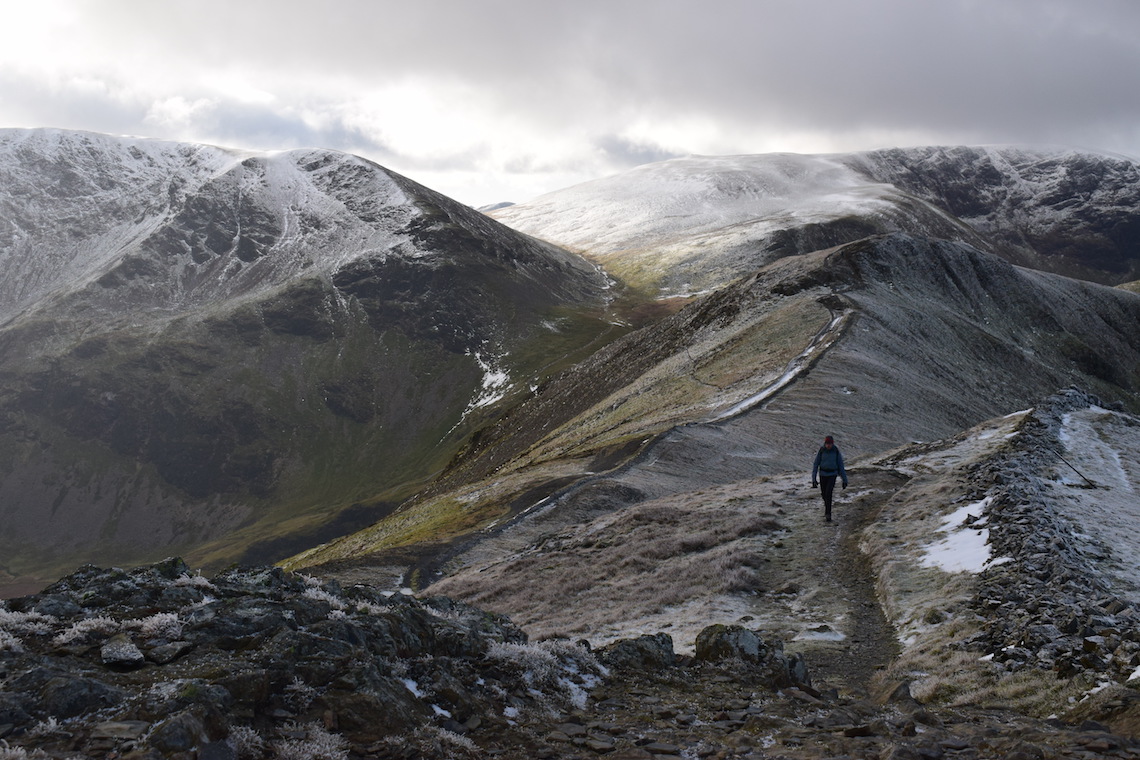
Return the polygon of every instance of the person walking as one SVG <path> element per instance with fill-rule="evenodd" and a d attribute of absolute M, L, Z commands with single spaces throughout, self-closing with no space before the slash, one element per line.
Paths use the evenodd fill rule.
<path fill-rule="evenodd" d="M 819 450 L 814 460 L 812 471 L 812 488 L 820 487 L 825 509 L 825 518 L 827 522 L 832 522 L 832 508 L 833 494 L 837 478 L 841 478 L 842 488 L 846 489 L 848 485 L 848 477 L 845 469 L 842 455 L 835 443 L 833 436 L 826 436 L 823 445 Z"/>

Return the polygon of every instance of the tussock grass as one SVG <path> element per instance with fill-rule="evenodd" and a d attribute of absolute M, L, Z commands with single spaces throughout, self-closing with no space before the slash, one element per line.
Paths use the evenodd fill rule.
<path fill-rule="evenodd" d="M 974 706 L 1012 709 L 1039 717 L 1061 713 L 1096 684 L 1087 676 L 1061 679 L 1051 671 L 1026 668 L 1013 671 L 987 657 L 969 642 L 982 631 L 985 620 L 973 604 L 979 577 L 973 572 L 949 572 L 922 564 L 926 548 L 941 535 L 942 519 L 965 503 L 981 501 L 984 495 L 971 490 L 967 473 L 971 465 L 999 452 L 1010 434 L 1015 433 L 1023 418 L 1011 416 L 956 437 L 940 448 L 922 451 L 920 471 L 883 506 L 876 520 L 861 532 L 861 547 L 871 561 L 875 573 L 879 598 L 903 645 L 902 653 L 879 678 L 886 681 L 910 681 L 912 695 L 921 701 L 956 707 Z M 920 462 L 913 458 L 895 463 L 904 466 Z"/>
<path fill-rule="evenodd" d="M 272 747 L 274 760 L 347 760 L 349 743 L 342 736 L 330 732 L 319 724 L 314 723 L 301 727 L 295 727 L 294 731 L 304 731 L 304 738 L 287 738 L 273 742 Z"/>
<path fill-rule="evenodd" d="M 1056 714 L 1077 701 L 1096 685 L 1086 674 L 1075 678 L 1060 678 L 1050 670 L 1026 669 L 1010 672 L 1000 665 L 979 657 L 978 653 L 952 648 L 935 649 L 923 647 L 905 654 L 891 666 L 883 677 L 896 680 L 911 680 L 911 694 L 921 702 L 957 707 L 971 707 L 1018 710 L 1041 718 Z"/>
<path fill-rule="evenodd" d="M 710 493 L 642 503 L 544 538 L 517 555 L 477 572 L 460 572 L 431 586 L 430 592 L 461 598 L 487 609 L 508 614 L 537 638 L 587 635 L 619 622 L 655 615 L 670 608 L 714 596 L 758 591 L 766 536 L 783 528 L 772 511 L 758 509 L 752 501 L 724 499 L 723 494 Z"/>

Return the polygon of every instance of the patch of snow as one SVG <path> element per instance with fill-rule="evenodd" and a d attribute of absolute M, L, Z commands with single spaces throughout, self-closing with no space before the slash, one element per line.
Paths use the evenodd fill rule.
<path fill-rule="evenodd" d="M 920 562 L 923 566 L 939 568 L 947 572 L 960 572 L 979 573 L 994 562 L 989 546 L 989 529 L 977 527 L 985 524 L 984 511 L 992 501 L 991 496 L 980 501 L 965 505 L 943 519 L 939 531 L 946 534 L 944 538 L 927 547 Z"/>
<path fill-rule="evenodd" d="M 412 694 L 418 698 L 422 698 L 425 696 L 418 684 L 414 679 L 408 678 L 404 678 L 400 680 Z"/>

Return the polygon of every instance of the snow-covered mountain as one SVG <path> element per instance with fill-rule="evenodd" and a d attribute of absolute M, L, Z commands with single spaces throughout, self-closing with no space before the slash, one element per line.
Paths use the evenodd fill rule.
<path fill-rule="evenodd" d="M 1134 160 L 1078 151 L 1001 147 L 933 147 L 831 155 L 770 154 L 722 157 L 694 156 L 641 166 L 627 172 L 547 194 L 535 200 L 490 212 L 494 217 L 522 231 L 588 255 L 631 283 L 665 296 L 711 290 L 780 256 L 821 249 L 877 233 L 897 231 L 964 242 L 1037 268 L 1114 284 L 1137 278 L 1140 267 L 1140 170 Z"/>
<path fill-rule="evenodd" d="M 1056 221 L 1055 249 L 1031 251 L 1043 261 L 1072 259 L 1057 252 L 1117 219 L 1120 271 L 1132 266 L 1127 234 L 1130 163 L 1076 154 L 1051 162 L 1023 152 L 971 149 L 831 156 L 692 158 L 658 164 L 493 212 L 545 243 L 358 157 L 318 149 L 266 154 L 54 130 L 0 130 L 0 451 L 1 553 L 9 575 L 67 570 L 75 561 L 139 562 L 181 552 L 198 565 L 281 558 L 373 523 L 417 493 L 434 506 L 424 514 L 401 510 L 397 543 L 435 547 L 636 453 L 645 442 L 675 426 L 716 417 L 735 418 L 787 379 L 806 389 L 833 365 L 840 374 L 782 418 L 762 456 L 778 463 L 796 435 L 833 400 L 869 402 L 868 387 L 887 388 L 901 400 L 892 408 L 858 406 L 862 440 L 878 448 L 953 429 L 1070 381 L 1108 395 L 1133 389 L 1135 344 L 1116 334 L 1136 324 L 1132 296 L 1010 273 L 984 251 L 1017 254 L 1017 219 L 1032 218 L 1035 231 Z M 659 324 L 614 343 L 631 328 L 609 314 L 611 275 L 651 294 L 721 289 L 671 318 L 672 305 L 638 304 L 621 313 Z M 825 265 L 825 253 L 799 255 L 883 230 L 907 229 L 909 236 L 876 241 L 853 265 Z M 986 202 L 969 206 L 954 178 L 973 166 Z M 1066 176 L 1088 191 L 1073 203 L 1048 205 Z M 861 348 L 820 365 L 817 353 L 839 338 Z M 759 277 L 772 292 L 742 296 L 740 276 Z M 1080 236 L 1065 239 L 1063 219 L 1088 220 Z M 968 242 L 971 248 L 930 242 L 932 238 Z M 597 264 L 555 244 L 586 251 Z M 938 265 L 937 276 L 908 271 Z M 967 359 L 946 360 L 948 346 Z"/>
<path fill-rule="evenodd" d="M 567 354 L 608 326 L 594 314 L 605 301 L 610 280 L 583 259 L 523 235 L 362 158 L 320 149 L 258 155 L 203 146 L 52 130 L 4 130 L 0 132 L 0 430 L 0 495 L 5 525 L 1 553 L 14 574 L 75 556 L 142 559 L 223 540 L 213 559 L 236 558 L 249 545 L 299 532 L 320 536 L 347 506 L 358 521 L 387 508 L 377 495 L 423 477 L 444 464 L 488 402 L 536 380 L 536 369 L 553 363 L 533 347 L 554 345 Z"/>
<path fill-rule="evenodd" d="M 302 276 L 332 278 L 359 263 L 414 262 L 414 268 L 439 269 L 453 253 L 434 246 L 433 223 L 475 227 L 466 234 L 485 234 L 520 246 L 510 257 L 521 276 L 543 284 L 557 298 L 576 298 L 598 286 L 599 276 L 575 256 L 509 234 L 449 201 L 432 210 L 444 199 L 362 158 L 328 151 L 310 150 L 254 154 L 211 147 L 52 130 L 0 130 L 1 211 L 4 223 L 0 247 L 5 276 L 0 284 L 0 319 L 9 320 L 34 304 L 37 311 L 68 304 L 77 315 L 98 312 L 97 327 L 107 318 L 122 319 L 137 312 L 174 316 L 232 299 L 264 295 Z"/>

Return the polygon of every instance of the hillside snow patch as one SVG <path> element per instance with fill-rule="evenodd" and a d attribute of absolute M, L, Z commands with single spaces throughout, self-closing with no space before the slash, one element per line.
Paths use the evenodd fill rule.
<path fill-rule="evenodd" d="M 987 520 L 985 512 L 993 497 L 987 497 L 980 501 L 965 505 L 943 519 L 939 532 L 945 534 L 943 538 L 928 547 L 920 564 L 929 567 L 936 567 L 948 572 L 963 572 L 978 573 L 990 566 L 1007 562 L 1009 558 L 992 558 L 989 543 L 989 529 L 985 527 Z"/>

